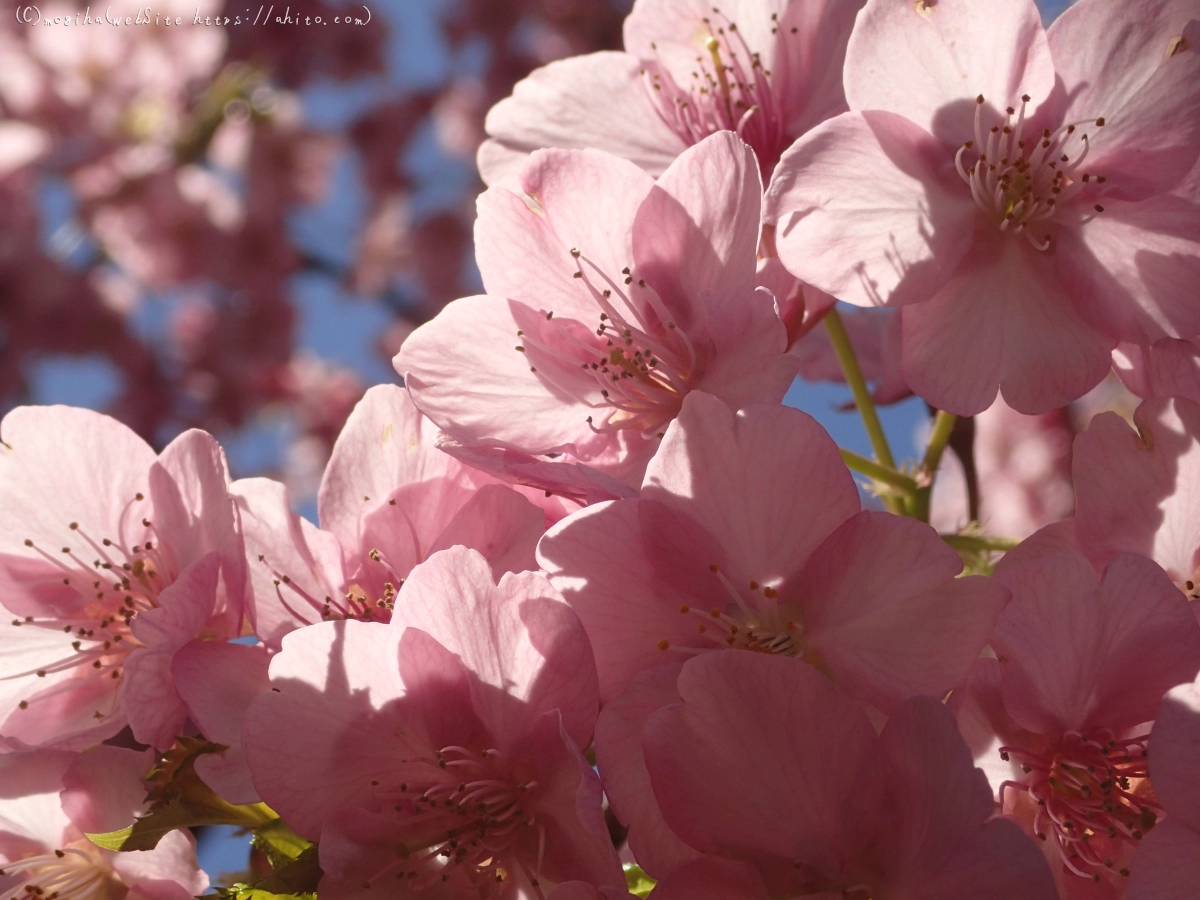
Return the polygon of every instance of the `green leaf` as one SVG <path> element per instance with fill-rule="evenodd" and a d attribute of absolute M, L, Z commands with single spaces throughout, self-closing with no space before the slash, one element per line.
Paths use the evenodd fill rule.
<path fill-rule="evenodd" d="M 266 855 L 273 869 L 277 870 L 296 860 L 307 850 L 313 846 L 311 842 L 299 836 L 279 818 L 256 829 L 251 842 Z"/>
<path fill-rule="evenodd" d="M 272 894 L 314 894 L 323 874 L 318 861 L 318 849 L 316 845 L 310 845 L 295 858 L 276 868 L 271 875 L 251 885 L 252 888 Z"/>
<path fill-rule="evenodd" d="M 639 897 L 643 898 L 647 897 L 657 882 L 649 876 L 637 864 L 624 864 L 624 869 L 627 885 L 630 892 Z"/>
<path fill-rule="evenodd" d="M 242 884 L 236 884 L 221 891 L 218 896 L 232 900 L 313 900 L 316 895 L 311 893 L 301 894 L 276 894 L 253 886 Z"/>
<path fill-rule="evenodd" d="M 150 805 L 148 812 L 126 828 L 111 832 L 86 835 L 97 845 L 109 850 L 126 851 L 153 849 L 164 835 L 175 829 L 203 825 L 227 824 L 253 829 L 278 820 L 278 816 L 263 803 L 236 807 L 214 793 L 194 772 L 195 759 L 204 754 L 223 752 L 227 747 L 196 738 L 179 738 L 151 773 L 149 779 L 153 784 L 146 798 Z"/>

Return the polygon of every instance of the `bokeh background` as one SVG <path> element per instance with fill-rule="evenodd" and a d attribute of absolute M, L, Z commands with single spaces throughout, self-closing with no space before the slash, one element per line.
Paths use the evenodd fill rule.
<path fill-rule="evenodd" d="M 562 57 L 620 46 L 621 23 L 631 0 L 368 0 L 366 6 L 324 0 L 272 7 L 294 23 L 249 23 L 260 8 L 243 0 L 165 0 L 149 6 L 151 16 L 182 16 L 182 26 L 74 24 L 76 15 L 137 15 L 134 1 L 38 5 L 42 21 L 66 16 L 71 24 L 22 24 L 23 6 L 0 17 L 0 413 L 23 403 L 85 405 L 117 416 L 159 448 L 187 427 L 215 433 L 227 450 L 234 477 L 269 475 L 284 480 L 299 512 L 315 518 L 315 494 L 329 450 L 348 412 L 370 384 L 399 381 L 389 362 L 406 335 L 451 300 L 481 291 L 470 242 L 475 198 L 482 188 L 473 163 L 487 109 L 535 67 Z M 786 401 L 815 415 L 843 446 L 869 455 L 869 447 L 844 385 L 797 381 Z M 910 398 L 884 408 L 883 420 L 900 455 L 913 455 L 929 416 L 922 400 Z M 201 862 L 214 877 L 246 866 L 246 839 L 214 828 L 201 835 Z M 1067 0 L 1044 0 L 1043 15 L 1052 20 Z M 229 25 L 193 24 L 219 14 Z M 332 22 L 350 15 L 366 24 Z"/>

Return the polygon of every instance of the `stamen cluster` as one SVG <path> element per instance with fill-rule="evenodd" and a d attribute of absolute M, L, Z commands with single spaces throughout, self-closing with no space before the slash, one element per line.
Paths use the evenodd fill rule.
<path fill-rule="evenodd" d="M 1091 173 L 1079 171 L 1090 150 L 1088 132 L 1075 137 L 1078 126 L 1093 123 L 1089 120 L 1066 124 L 1054 130 L 1045 127 L 1039 137 L 1028 134 L 1026 113 L 1030 95 L 1022 95 L 1020 110 L 1008 106 L 1003 125 L 994 125 L 985 133 L 983 125 L 984 95 L 976 97 L 974 140 L 966 142 L 955 155 L 955 163 L 959 176 L 970 186 L 973 198 L 980 209 L 999 218 L 998 230 L 1023 235 L 1038 250 L 1047 250 L 1052 236 L 1042 228 L 1054 218 L 1061 208 L 1085 189 L 1092 180 Z M 973 152 L 978 155 L 968 167 L 964 165 L 965 155 Z M 1076 156 L 1069 155 L 1072 137 L 1077 141 Z M 1105 118 L 1094 119 L 1095 127 L 1104 127 Z M 1103 205 L 1094 204 L 1094 213 L 1103 213 Z M 1106 178 L 1095 177 L 1096 184 L 1103 184 Z"/>
<path fill-rule="evenodd" d="M 1068 733 L 1057 747 L 1043 753 L 1010 746 L 1000 748 L 1002 759 L 1017 761 L 1028 778 L 1020 782 L 1005 782 L 1006 789 L 1027 792 L 1038 804 L 1033 830 L 1039 839 L 1053 841 L 1065 866 L 1074 873 L 1100 882 L 1102 870 L 1115 870 L 1125 877 L 1130 873 L 1124 866 L 1116 870 L 1111 851 L 1114 845 L 1139 843 L 1162 815 L 1162 808 L 1148 791 L 1147 734 L 1119 740 L 1107 730 L 1090 734 Z"/>

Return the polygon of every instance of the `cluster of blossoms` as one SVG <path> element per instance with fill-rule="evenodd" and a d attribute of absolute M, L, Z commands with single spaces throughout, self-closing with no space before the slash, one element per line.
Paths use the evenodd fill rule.
<path fill-rule="evenodd" d="M 1200 891 L 1200 605 L 1200 406 L 1196 278 L 1200 265 L 1200 0 L 1081 0 L 1046 30 L 1029 0 L 641 0 L 625 22 L 625 50 L 572 58 L 536 71 L 489 113 L 474 243 L 485 294 L 456 300 L 405 340 L 393 362 L 404 383 L 368 389 L 337 438 L 318 492 L 319 526 L 294 513 L 286 485 L 264 478 L 231 480 L 221 448 L 206 432 L 186 431 L 158 453 L 120 422 L 84 409 L 21 406 L 0 424 L 0 602 L 13 618 L 0 629 L 0 900 L 186 899 L 206 889 L 187 828 L 225 822 L 254 830 L 252 869 L 221 896 L 553 900 L 916 900 L 978 898 L 1185 900 Z M 841 449 L 813 418 L 780 402 L 798 372 L 824 373 L 836 357 L 874 445 L 874 460 Z M 874 406 L 915 392 L 936 411 L 922 460 L 898 466 Z M 1140 400 L 1129 420 L 1101 411 L 1074 440 L 1066 412 L 1114 369 Z M 947 447 L 959 457 L 968 520 L 932 492 Z M 1030 448 L 1040 466 L 1017 466 L 1015 452 L 972 453 L 968 422 L 983 445 Z M 843 322 L 835 301 L 886 310 Z"/>

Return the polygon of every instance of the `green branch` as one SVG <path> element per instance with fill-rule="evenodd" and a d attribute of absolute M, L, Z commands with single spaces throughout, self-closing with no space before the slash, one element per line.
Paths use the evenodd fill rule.
<path fill-rule="evenodd" d="M 907 474 L 883 466 L 878 463 L 852 451 L 843 448 L 839 448 L 843 460 L 850 469 L 867 476 L 878 482 L 885 484 L 909 496 L 913 496 L 921 489 L 917 481 Z"/>
<path fill-rule="evenodd" d="M 942 534 L 940 536 L 945 543 L 957 551 L 970 553 L 991 552 L 1005 552 L 1013 549 L 1021 543 L 1018 539 L 977 535 Z"/>
<path fill-rule="evenodd" d="M 955 426 L 956 416 L 939 409 L 935 417 L 928 445 L 921 466 L 919 477 L 922 488 L 915 495 L 910 505 L 910 511 L 914 518 L 924 522 L 929 522 L 932 489 L 943 455 Z"/>
<path fill-rule="evenodd" d="M 830 308 L 824 319 L 831 341 L 855 400 L 876 457 L 888 469 L 895 470 L 896 466 L 874 404 L 848 335 L 836 309 Z"/>

